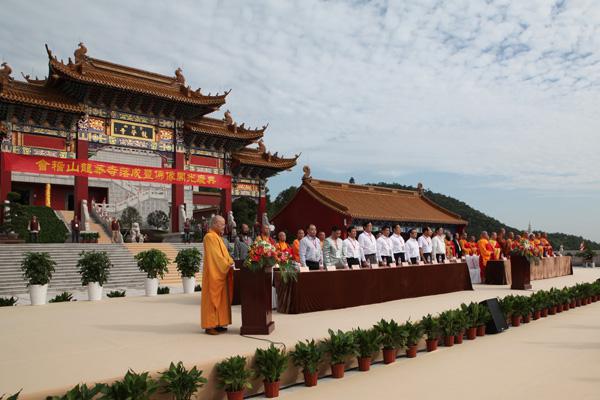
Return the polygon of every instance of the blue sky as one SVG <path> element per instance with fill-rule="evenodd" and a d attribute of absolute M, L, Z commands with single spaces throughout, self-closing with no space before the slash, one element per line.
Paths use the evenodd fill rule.
<path fill-rule="evenodd" d="M 286 155 L 302 152 L 299 167 L 270 181 L 272 194 L 300 181 L 302 164 L 310 165 L 314 177 L 343 181 L 353 175 L 358 183 L 383 181 L 414 184 L 422 181 L 427 188 L 456 197 L 484 212 L 514 226 L 525 228 L 531 219 L 534 228 L 575 233 L 600 241 L 600 213 L 596 210 L 600 195 L 600 147 L 598 102 L 600 95 L 600 1 L 565 1 L 353 1 L 188 1 L 168 2 L 128 0 L 87 3 L 79 1 L 3 1 L 0 13 L 0 58 L 10 64 L 18 77 L 22 73 L 44 76 L 47 72 L 46 42 L 58 57 L 67 60 L 80 40 L 88 46 L 90 56 L 170 75 L 181 65 L 188 83 L 206 93 L 233 89 L 227 105 L 236 120 L 255 127 L 270 123 L 265 139 L 268 148 Z"/>

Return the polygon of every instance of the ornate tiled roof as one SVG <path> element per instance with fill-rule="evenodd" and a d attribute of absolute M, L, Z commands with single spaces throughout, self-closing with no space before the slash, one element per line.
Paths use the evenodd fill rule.
<path fill-rule="evenodd" d="M 258 149 L 250 148 L 245 148 L 232 154 L 233 160 L 238 162 L 243 165 L 248 165 L 273 169 L 283 170 L 293 168 L 296 164 L 299 155 L 297 155 L 292 158 L 286 158 L 276 155 L 278 153 L 272 154 L 264 149 L 261 141 Z"/>
<path fill-rule="evenodd" d="M 90 57 L 86 55 L 87 49 L 81 42 L 74 55 L 75 59 L 74 63 L 69 57 L 68 63 L 60 62 L 46 46 L 49 57 L 50 74 L 83 83 L 134 92 L 172 101 L 191 105 L 212 106 L 217 108 L 224 104 L 228 91 L 222 94 L 208 95 L 203 95 L 199 89 L 193 90 L 185 84 L 185 79 L 182 73 L 181 69 L 177 69 L 174 76 L 167 76 L 117 64 L 111 62 Z"/>
<path fill-rule="evenodd" d="M 254 129 L 246 128 L 244 124 L 238 126 L 235 124 L 227 124 L 225 120 L 214 119 L 214 118 L 201 117 L 193 120 L 186 121 L 184 125 L 184 130 L 191 133 L 200 133 L 219 136 L 221 137 L 239 139 L 251 141 L 255 141 L 259 139 L 263 136 L 267 126 Z"/>
<path fill-rule="evenodd" d="M 303 182 L 302 188 L 306 189 L 314 198 L 331 208 L 355 218 L 371 220 L 418 222 L 463 225 L 468 223 L 459 216 L 447 210 L 425 197 L 421 191 L 414 191 L 395 189 L 373 186 L 333 182 L 306 178 Z"/>
<path fill-rule="evenodd" d="M 18 81 L 13 80 L 7 84 L 0 86 L 0 101 L 5 101 L 11 103 L 16 103 L 45 108 L 69 112 L 78 113 L 84 112 L 84 106 L 74 101 L 57 89 L 41 85 Z"/>

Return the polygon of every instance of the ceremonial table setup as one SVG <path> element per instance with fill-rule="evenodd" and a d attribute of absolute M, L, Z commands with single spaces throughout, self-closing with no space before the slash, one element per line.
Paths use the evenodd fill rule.
<path fill-rule="evenodd" d="M 500 260 L 492 260 L 487 262 L 485 277 L 485 283 L 492 285 L 511 285 L 511 289 L 518 289 L 522 290 L 531 288 L 530 281 L 545 279 L 569 275 L 573 275 L 572 264 L 572 260 L 570 256 L 562 256 L 544 257 L 540 259 L 537 265 L 533 261 L 524 263 L 521 256 L 517 262 L 514 256 L 510 259 Z"/>
<path fill-rule="evenodd" d="M 304 272 L 299 273 L 297 281 L 283 283 L 277 270 L 274 279 L 277 294 L 277 311 L 281 313 L 295 314 L 352 307 L 408 298 L 432 295 L 467 290 L 473 290 L 466 262 L 459 263 L 433 264 L 427 265 L 369 268 L 364 269 L 324 270 Z"/>

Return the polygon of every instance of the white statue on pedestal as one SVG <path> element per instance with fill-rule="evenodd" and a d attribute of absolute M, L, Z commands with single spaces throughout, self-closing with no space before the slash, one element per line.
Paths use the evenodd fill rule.
<path fill-rule="evenodd" d="M 138 222 L 134 222 L 132 225 L 131 234 L 132 239 L 130 240 L 133 242 L 143 243 L 144 241 L 143 237 L 141 233 L 140 227 Z"/>
<path fill-rule="evenodd" d="M 184 230 L 184 224 L 187 218 L 188 218 L 187 215 L 186 209 L 184 204 L 181 204 L 179 207 L 179 215 L 178 228 L 179 232 L 183 232 Z"/>
<path fill-rule="evenodd" d="M 81 221 L 80 221 L 82 228 L 83 226 L 82 232 L 86 232 L 90 231 L 90 217 L 88 207 L 87 200 L 83 199 L 81 203 Z"/>

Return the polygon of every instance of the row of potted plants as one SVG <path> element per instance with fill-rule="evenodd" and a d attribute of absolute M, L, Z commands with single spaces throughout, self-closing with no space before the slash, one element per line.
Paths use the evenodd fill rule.
<path fill-rule="evenodd" d="M 99 236 L 99 232 L 84 232 L 80 234 L 80 238 L 82 243 L 98 243 Z"/>
<path fill-rule="evenodd" d="M 595 302 L 600 299 L 600 281 L 592 283 L 583 283 L 561 289 L 552 288 L 547 291 L 541 290 L 529 296 L 510 295 L 498 300 L 507 322 L 513 326 L 518 326 L 522 323 L 529 323 L 532 319 L 536 320 L 577 307 Z"/>
<path fill-rule="evenodd" d="M 56 263 L 47 252 L 30 252 L 25 254 L 21 264 L 23 276 L 28 282 L 31 304 L 38 305 L 46 303 L 48 285 L 56 269 Z M 103 286 L 108 280 L 112 266 L 108 253 L 104 251 L 81 251 L 77 265 L 83 287 L 87 286 L 89 301 L 100 301 L 103 293 Z M 139 270 L 146 273 L 145 289 L 147 296 L 155 296 L 158 292 L 158 278 L 164 278 L 164 274 L 168 272 L 169 259 L 165 253 L 157 249 L 151 249 L 140 253 L 135 256 Z M 182 277 L 184 293 L 193 293 L 195 289 L 195 274 L 199 272 L 202 258 L 199 249 L 191 247 L 179 251 L 174 261 Z"/>

